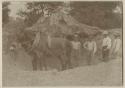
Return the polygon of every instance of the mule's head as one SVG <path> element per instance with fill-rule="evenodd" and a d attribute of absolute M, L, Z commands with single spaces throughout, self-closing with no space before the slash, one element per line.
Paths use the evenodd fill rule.
<path fill-rule="evenodd" d="M 33 42 L 34 37 L 34 33 L 29 31 L 23 31 L 25 32 L 21 32 L 18 36 L 18 41 L 24 49 L 26 51 L 28 51 L 31 46 Z"/>

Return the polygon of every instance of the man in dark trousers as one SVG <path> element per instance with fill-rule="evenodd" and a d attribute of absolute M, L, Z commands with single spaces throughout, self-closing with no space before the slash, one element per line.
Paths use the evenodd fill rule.
<path fill-rule="evenodd" d="M 108 34 L 108 31 L 104 31 L 103 33 L 104 39 L 103 37 L 102 48 L 102 59 L 105 63 L 106 62 L 109 60 L 109 56 L 111 45 L 111 39 Z"/>
<path fill-rule="evenodd" d="M 91 65 L 91 63 L 95 56 L 95 54 L 97 50 L 97 46 L 95 41 L 93 37 L 95 36 L 90 36 L 88 40 L 88 41 L 85 42 L 83 46 L 87 51 L 87 59 L 88 65 Z"/>

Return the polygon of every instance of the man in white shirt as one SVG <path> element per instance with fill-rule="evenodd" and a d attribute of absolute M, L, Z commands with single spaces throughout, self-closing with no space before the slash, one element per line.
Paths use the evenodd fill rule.
<path fill-rule="evenodd" d="M 120 35 L 116 33 L 117 34 L 114 34 L 115 39 L 114 39 L 112 47 L 112 54 L 113 58 L 117 58 L 117 57 L 119 54 L 121 46 L 121 42 Z"/>
<path fill-rule="evenodd" d="M 10 47 L 10 54 L 14 60 L 15 61 L 16 61 L 17 49 L 17 43 L 15 42 L 13 42 Z"/>
<path fill-rule="evenodd" d="M 72 41 L 72 46 L 74 50 L 79 50 L 80 48 L 80 42 L 78 41 Z"/>
<path fill-rule="evenodd" d="M 83 46 L 88 52 L 87 51 L 87 56 L 88 58 L 87 59 L 88 65 L 91 65 L 91 61 L 94 57 L 97 50 L 97 46 L 95 41 L 93 40 L 93 36 L 90 36 L 88 41 L 85 42 Z"/>
<path fill-rule="evenodd" d="M 74 38 L 75 36 L 74 41 L 71 42 L 72 46 L 72 57 L 75 62 L 75 65 L 78 66 L 78 62 L 80 57 L 80 50 L 81 44 L 78 40 L 78 35 L 76 34 L 75 33 Z"/>
<path fill-rule="evenodd" d="M 109 54 L 111 47 L 111 39 L 108 35 L 108 31 L 104 31 L 103 36 L 104 36 L 102 44 L 102 57 L 104 62 L 105 60 L 105 62 L 109 60 Z"/>

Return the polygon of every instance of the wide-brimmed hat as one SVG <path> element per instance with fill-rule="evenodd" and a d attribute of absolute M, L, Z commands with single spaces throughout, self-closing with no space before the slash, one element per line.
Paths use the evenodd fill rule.
<path fill-rule="evenodd" d="M 116 32 L 112 35 L 116 36 L 120 36 L 120 33 L 118 32 Z"/>
<path fill-rule="evenodd" d="M 108 31 L 104 31 L 103 34 L 103 35 L 107 35 L 108 33 Z"/>
<path fill-rule="evenodd" d="M 78 33 L 74 33 L 74 37 L 78 37 L 79 34 Z"/>

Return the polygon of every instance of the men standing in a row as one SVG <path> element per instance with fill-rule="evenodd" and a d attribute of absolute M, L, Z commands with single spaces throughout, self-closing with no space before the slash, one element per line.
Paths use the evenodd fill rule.
<path fill-rule="evenodd" d="M 103 33 L 104 39 L 103 37 L 102 48 L 102 60 L 106 62 L 107 61 L 109 60 L 109 55 L 111 47 L 111 39 L 108 34 L 108 31 L 104 31 Z"/>

